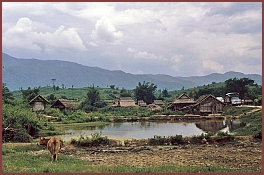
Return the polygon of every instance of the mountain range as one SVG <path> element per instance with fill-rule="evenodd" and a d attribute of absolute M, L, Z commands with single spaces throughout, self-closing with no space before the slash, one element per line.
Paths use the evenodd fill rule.
<path fill-rule="evenodd" d="M 76 88 L 87 87 L 92 85 L 102 87 L 108 87 L 111 85 L 115 85 L 115 87 L 129 89 L 133 89 L 137 86 L 139 82 L 143 83 L 143 81 L 152 83 L 156 85 L 158 89 L 178 90 L 182 88 L 190 88 L 210 84 L 213 82 L 223 82 L 230 78 L 250 78 L 260 85 L 262 84 L 262 76 L 257 74 L 246 74 L 238 72 L 227 72 L 223 74 L 215 73 L 209 75 L 203 76 L 177 77 L 159 74 L 158 75 L 148 74 L 134 74 L 128 73 L 118 70 L 108 70 L 96 67 L 91 67 L 68 61 L 52 60 L 24 59 L 13 57 L 2 52 L 2 81 L 11 91 L 18 90 L 22 87 L 24 89 L 36 87 L 51 86 L 54 84 L 56 86 L 62 87 L 62 83 L 67 88 Z"/>

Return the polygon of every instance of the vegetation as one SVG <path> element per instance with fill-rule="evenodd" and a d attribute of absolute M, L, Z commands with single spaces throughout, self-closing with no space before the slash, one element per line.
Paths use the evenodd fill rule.
<path fill-rule="evenodd" d="M 96 132 L 91 134 L 91 139 L 90 137 L 86 137 L 80 136 L 78 140 L 74 139 L 71 139 L 70 143 L 78 146 L 84 146 L 86 147 L 95 146 L 108 145 L 110 142 L 110 138 L 109 140 L 107 136 L 102 136 L 101 133 Z"/>
<path fill-rule="evenodd" d="M 136 87 L 134 91 L 135 97 L 135 99 L 140 100 L 142 100 L 148 104 L 150 104 L 154 102 L 155 98 L 155 94 L 157 87 L 157 86 L 152 83 L 147 82 L 146 84 L 144 80 L 143 84 L 140 83 L 140 81 L 137 87 Z"/>
<path fill-rule="evenodd" d="M 33 151 L 37 151 L 43 149 L 42 147 L 38 147 L 34 144 L 29 145 L 25 146 L 13 146 L 9 144 L 4 144 L 2 150 L 2 172 L 5 173 L 66 173 L 64 172 L 71 173 L 136 173 L 173 173 L 177 172 L 186 173 L 209 172 L 250 172 L 245 169 L 236 170 L 225 168 L 216 167 L 208 166 L 210 167 L 200 166 L 182 166 L 168 165 L 156 167 L 143 168 L 131 166 L 91 166 L 91 163 L 89 161 L 81 160 L 77 158 L 71 156 L 67 156 L 62 154 L 59 155 L 59 161 L 51 163 L 50 160 L 50 155 L 45 152 L 45 153 L 34 155 L 36 154 L 27 154 L 27 152 Z"/>
<path fill-rule="evenodd" d="M 261 86 L 254 84 L 254 81 L 247 78 L 239 79 L 234 78 L 221 83 L 213 83 L 209 85 L 188 89 L 183 88 L 178 91 L 168 91 L 166 88 L 162 90 L 157 90 L 157 86 L 148 82 L 139 83 L 134 90 L 127 90 L 123 88 L 119 90 L 114 85 L 110 85 L 110 88 L 96 88 L 92 86 L 84 88 L 67 88 L 55 89 L 52 87 L 36 88 L 11 92 L 9 90 L 5 84 L 2 85 L 3 89 L 2 93 L 3 119 L 2 127 L 4 128 L 5 136 L 3 137 L 3 141 L 29 141 L 41 134 L 48 135 L 48 134 L 53 135 L 58 133 L 61 131 L 56 131 L 54 124 L 50 122 L 52 120 L 45 117 L 46 115 L 56 117 L 56 122 L 64 124 L 89 122 L 108 122 L 112 121 L 117 122 L 123 121 L 124 118 L 129 118 L 131 121 L 147 117 L 155 120 L 155 114 L 162 115 L 172 115 L 183 114 L 182 112 L 178 112 L 167 110 L 167 104 L 182 93 L 187 93 L 190 97 L 197 98 L 201 95 L 206 94 L 212 94 L 216 96 L 224 96 L 226 92 L 236 90 L 245 95 L 259 99 L 256 104 L 260 105 L 262 101 Z M 74 104 L 74 111 L 62 111 L 52 108 L 48 105 L 44 111 L 38 112 L 32 112 L 28 102 L 38 94 L 41 94 L 51 102 L 54 102 L 56 99 L 63 98 L 71 100 Z M 162 110 L 150 111 L 146 108 L 139 107 L 127 108 L 119 108 L 111 107 L 111 104 L 116 98 L 130 96 L 137 100 L 143 100 L 148 103 L 152 103 L 156 99 L 163 99 L 164 103 Z M 250 108 L 238 108 L 226 107 L 224 114 L 229 117 L 246 113 L 252 109 Z M 255 128 L 251 128 L 249 132 L 258 135 L 260 132 L 260 125 Z M 251 114 L 254 115 L 261 115 L 259 114 Z M 235 89 L 239 87 L 242 89 Z M 251 127 L 250 125 L 245 128 Z"/>

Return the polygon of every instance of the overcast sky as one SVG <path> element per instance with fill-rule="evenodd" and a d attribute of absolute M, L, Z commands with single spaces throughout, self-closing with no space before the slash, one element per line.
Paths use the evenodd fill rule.
<path fill-rule="evenodd" d="M 99 2 L 91 3 L 42 3 L 38 2 L 26 3 L 2 2 L 2 48 L 3 52 L 18 58 L 33 58 L 45 60 L 63 60 L 75 62 L 88 66 L 97 67 L 112 70 L 121 70 L 128 73 L 139 74 L 165 74 L 173 76 L 180 76 L 207 75 L 213 73 L 224 73 L 228 71 L 236 71 L 253 74 L 262 74 L 262 3 L 247 3 L 185 2 L 181 3 L 177 2 L 131 3 L 126 2 L 106 3 Z"/>

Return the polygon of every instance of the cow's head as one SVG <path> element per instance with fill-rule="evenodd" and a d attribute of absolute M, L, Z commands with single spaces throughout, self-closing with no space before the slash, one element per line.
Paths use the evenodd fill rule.
<path fill-rule="evenodd" d="M 40 137 L 40 139 L 38 143 L 36 144 L 39 145 L 45 145 L 46 147 L 48 140 L 49 142 L 49 139 L 42 137 Z"/>

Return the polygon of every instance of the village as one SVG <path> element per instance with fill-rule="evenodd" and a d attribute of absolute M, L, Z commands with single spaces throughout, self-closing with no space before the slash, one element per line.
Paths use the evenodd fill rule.
<path fill-rule="evenodd" d="M 208 95 L 204 95 L 200 96 L 197 100 L 190 98 L 187 94 L 183 93 L 178 97 L 171 102 L 167 103 L 167 110 L 176 111 L 180 111 L 186 114 L 185 116 L 190 116 L 198 118 L 201 116 L 221 116 L 224 106 L 233 105 L 233 106 L 246 105 L 253 105 L 254 101 L 250 99 L 246 98 L 243 100 L 239 99 L 239 93 L 227 93 L 225 99 L 221 97 L 216 97 L 210 94 Z M 112 102 L 109 106 L 117 108 L 130 108 L 137 107 L 146 108 L 151 111 L 161 111 L 164 104 L 163 100 L 154 100 L 154 103 L 148 104 L 142 100 L 135 101 L 132 97 L 121 97 Z M 40 95 L 38 95 L 28 102 L 32 107 L 32 111 L 41 111 L 45 110 L 46 106 L 51 104 L 47 99 Z M 61 110 L 59 111 L 74 111 L 74 106 L 71 100 L 64 99 L 59 99 L 52 103 L 50 108 L 56 108 Z"/>

